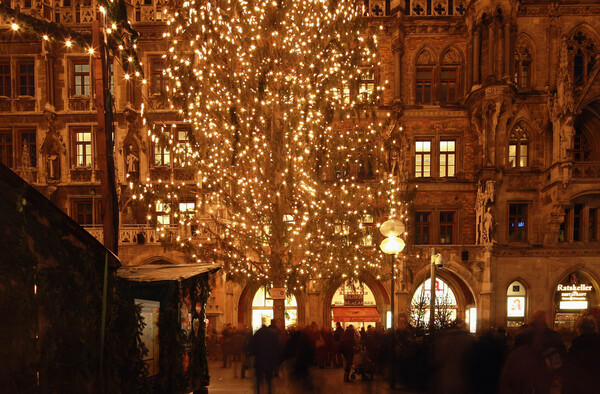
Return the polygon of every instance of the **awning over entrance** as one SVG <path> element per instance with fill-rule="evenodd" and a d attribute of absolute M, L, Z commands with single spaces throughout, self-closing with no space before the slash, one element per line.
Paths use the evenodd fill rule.
<path fill-rule="evenodd" d="M 332 307 L 333 315 L 333 320 L 336 322 L 380 322 L 381 318 L 375 307 L 355 307 L 351 308 L 347 307 Z"/>

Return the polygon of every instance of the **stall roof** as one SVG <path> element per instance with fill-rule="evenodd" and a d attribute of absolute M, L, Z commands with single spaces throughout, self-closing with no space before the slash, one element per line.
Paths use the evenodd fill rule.
<path fill-rule="evenodd" d="M 122 266 L 119 258 L 99 241 L 35 188 L 2 163 L 0 163 L 0 204 L 14 204 L 17 198 L 24 198 L 28 205 L 33 207 L 35 214 L 50 220 L 48 213 L 53 212 L 58 220 L 52 220 L 49 224 L 50 227 L 60 226 L 66 229 L 71 235 L 75 237 L 93 251 L 102 255 L 108 252 L 109 262 L 110 266 L 115 268 Z"/>
<path fill-rule="evenodd" d="M 337 322 L 380 322 L 381 318 L 375 307 L 333 307 L 332 309 L 334 317 L 333 320 Z"/>
<path fill-rule="evenodd" d="M 117 271 L 117 277 L 130 281 L 145 282 L 172 281 L 182 279 L 187 279 L 191 277 L 207 273 L 211 274 L 222 268 L 219 264 L 193 264 L 173 265 L 169 264 L 161 265 L 155 265 L 151 264 L 138 266 L 122 266 Z"/>

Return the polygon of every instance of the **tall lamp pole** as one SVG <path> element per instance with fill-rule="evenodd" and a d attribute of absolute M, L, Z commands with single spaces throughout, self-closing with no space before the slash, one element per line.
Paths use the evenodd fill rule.
<path fill-rule="evenodd" d="M 405 248 L 405 242 L 400 236 L 404 234 L 405 228 L 404 224 L 400 221 L 396 219 L 390 219 L 382 224 L 380 227 L 380 231 L 386 238 L 381 242 L 380 247 L 383 252 L 391 255 L 391 297 L 390 301 L 391 313 L 391 319 L 390 324 L 392 331 L 392 364 L 390 386 L 392 389 L 395 385 L 395 361 L 396 357 L 395 334 L 395 265 L 395 261 L 394 256 Z"/>

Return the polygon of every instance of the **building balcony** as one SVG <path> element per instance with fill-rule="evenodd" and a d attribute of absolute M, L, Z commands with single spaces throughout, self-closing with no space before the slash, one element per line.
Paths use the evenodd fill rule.
<path fill-rule="evenodd" d="M 207 222 L 206 226 L 200 226 L 197 228 L 190 226 L 182 226 L 172 225 L 164 227 L 164 231 L 158 230 L 154 227 L 143 224 L 139 225 L 131 224 L 122 225 L 119 229 L 119 245 L 129 246 L 142 245 L 159 245 L 163 242 L 175 241 L 176 237 L 191 237 L 196 241 L 203 240 L 205 243 L 210 241 L 210 233 L 216 231 L 216 225 Z M 82 226 L 93 236 L 101 242 L 103 242 L 103 231 L 102 224 Z"/>
<path fill-rule="evenodd" d="M 0 97 L 0 112 L 32 112 L 36 111 L 37 107 L 37 103 L 35 97 L 25 96 L 21 96 L 16 98 L 4 97 Z"/>
<path fill-rule="evenodd" d="M 574 162 L 572 170 L 572 177 L 578 179 L 582 179 L 600 178 L 600 162 L 593 162 Z"/>

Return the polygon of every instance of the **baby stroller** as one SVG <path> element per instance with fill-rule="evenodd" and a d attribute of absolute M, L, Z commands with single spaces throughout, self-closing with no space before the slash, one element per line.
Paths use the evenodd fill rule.
<path fill-rule="evenodd" d="M 373 360 L 370 359 L 367 352 L 366 347 L 363 346 L 354 356 L 354 363 L 350 378 L 353 380 L 356 379 L 356 375 L 361 375 L 362 380 L 372 380 L 374 375 L 375 369 Z"/>

